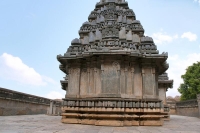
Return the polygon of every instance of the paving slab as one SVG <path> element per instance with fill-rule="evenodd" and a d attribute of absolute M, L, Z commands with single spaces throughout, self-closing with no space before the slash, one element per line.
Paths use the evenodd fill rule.
<path fill-rule="evenodd" d="M 24 115 L 20 116 L 1 116 L 0 119 L 0 133 L 200 133 L 200 119 L 198 118 L 192 117 L 180 116 L 172 115 L 170 121 L 165 121 L 163 126 L 143 126 L 121 127 L 114 127 L 98 126 L 88 125 L 68 124 L 64 124 L 60 122 L 61 118 L 60 116 L 37 115 L 36 115 Z"/>

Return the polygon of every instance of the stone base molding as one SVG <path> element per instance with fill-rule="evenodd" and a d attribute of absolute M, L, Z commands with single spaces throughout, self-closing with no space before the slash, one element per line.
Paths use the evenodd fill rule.
<path fill-rule="evenodd" d="M 116 99 L 111 100 L 101 99 L 76 99 L 78 100 L 72 99 L 65 99 L 63 103 L 62 112 L 62 120 L 61 120 L 63 123 L 78 124 L 95 125 L 100 126 L 98 125 L 109 126 L 150 126 L 148 125 L 158 126 L 163 125 L 164 115 L 165 115 L 164 111 L 162 107 L 163 106 L 161 101 L 148 101 L 138 100 L 124 99 L 120 99 L 116 100 Z"/>

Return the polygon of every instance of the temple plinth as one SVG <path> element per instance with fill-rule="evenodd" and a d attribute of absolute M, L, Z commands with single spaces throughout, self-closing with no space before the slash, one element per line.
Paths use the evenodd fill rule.
<path fill-rule="evenodd" d="M 116 126 L 151 125 L 162 125 L 164 116 L 163 114 L 164 108 L 163 100 L 159 95 L 158 79 L 169 67 L 166 61 L 168 57 L 167 53 L 160 54 L 152 38 L 144 35 L 144 30 L 140 22 L 136 18 L 135 14 L 131 8 L 129 10 L 128 3 L 123 0 L 102 0 L 96 4 L 96 8 L 92 11 L 88 18 L 88 22 L 83 23 L 79 31 L 80 38 L 72 40 L 71 45 L 65 54 L 57 56 L 58 61 L 61 63 L 60 68 L 66 75 L 65 79 L 61 81 L 62 89 L 66 90 L 66 94 L 62 106 L 62 123 L 68 123 Z"/>

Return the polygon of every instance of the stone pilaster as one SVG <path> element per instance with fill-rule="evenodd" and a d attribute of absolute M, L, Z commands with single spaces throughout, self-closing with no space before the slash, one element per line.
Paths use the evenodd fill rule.
<path fill-rule="evenodd" d="M 165 85 L 163 84 L 162 84 L 158 86 L 159 94 L 159 99 L 162 100 L 164 105 L 166 105 L 166 93 L 167 89 Z"/>
<path fill-rule="evenodd" d="M 70 65 L 68 72 L 69 76 L 68 77 L 69 84 L 68 82 L 68 92 L 66 96 L 67 97 L 79 97 L 80 95 L 80 79 L 81 75 L 80 71 L 81 72 L 80 68 L 81 68 L 80 64 L 80 60 L 76 60 L 75 62 L 71 62 Z M 77 84 L 74 84 L 75 83 Z"/>
<path fill-rule="evenodd" d="M 157 87 L 156 84 L 156 76 L 155 65 L 152 63 L 145 62 L 145 64 L 143 61 L 142 66 L 142 78 L 143 86 L 142 84 L 143 88 L 143 98 L 146 99 L 152 98 L 155 99 L 157 98 L 156 92 L 158 88 L 155 87 Z"/>

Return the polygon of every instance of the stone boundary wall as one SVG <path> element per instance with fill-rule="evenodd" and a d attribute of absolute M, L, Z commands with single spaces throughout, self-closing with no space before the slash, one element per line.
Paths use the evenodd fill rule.
<path fill-rule="evenodd" d="M 199 111 L 197 99 L 193 99 L 193 100 L 182 101 L 180 102 L 176 102 L 176 114 L 179 115 L 188 116 L 195 117 L 199 117 Z"/>
<path fill-rule="evenodd" d="M 45 114 L 49 111 L 47 110 L 50 106 L 50 102 L 53 100 L 46 98 L 40 97 L 32 95 L 19 92 L 3 88 L 0 87 L 0 116 L 20 115 L 26 115 L 41 114 Z M 60 108 L 61 102 L 55 101 L 55 107 L 56 107 Z"/>
<path fill-rule="evenodd" d="M 168 107 L 169 105 L 170 111 L 169 113 L 172 115 L 176 115 L 176 102 L 167 102 Z"/>
<path fill-rule="evenodd" d="M 199 117 L 200 119 L 200 93 L 198 96 L 197 94 L 197 99 L 188 100 L 184 101 L 177 102 L 173 101 L 167 101 L 167 103 L 170 108 L 170 114 L 173 115 L 179 115 L 186 116 L 195 117 Z"/>

